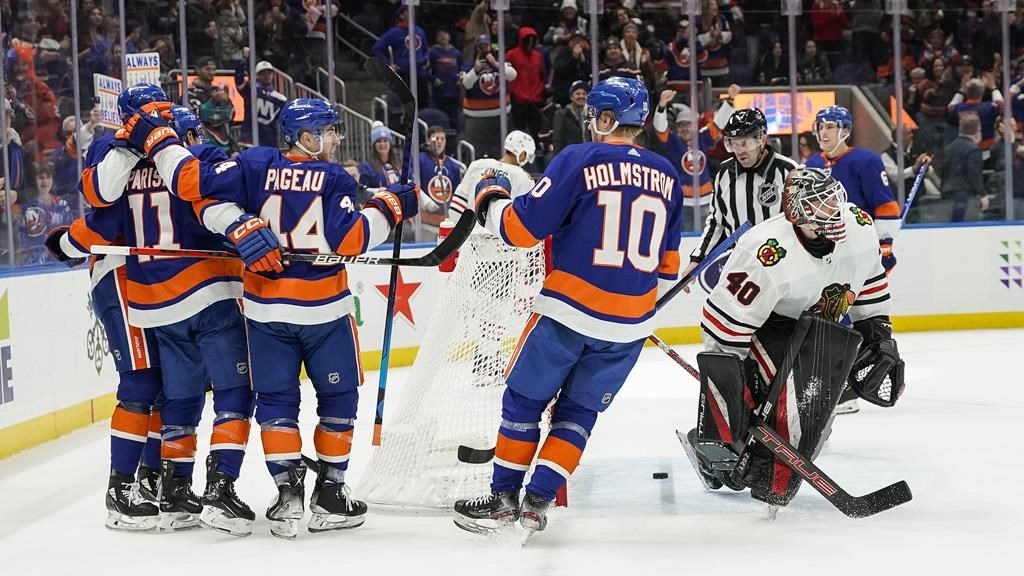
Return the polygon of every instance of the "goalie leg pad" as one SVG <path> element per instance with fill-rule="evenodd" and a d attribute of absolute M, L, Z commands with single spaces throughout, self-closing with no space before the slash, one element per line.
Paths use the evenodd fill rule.
<path fill-rule="evenodd" d="M 749 392 L 746 388 L 746 378 L 741 360 L 734 355 L 725 353 L 700 353 L 696 356 L 701 375 L 701 384 L 696 428 L 680 438 L 684 448 L 701 481 L 710 489 L 716 489 L 725 484 L 734 489 L 740 489 L 729 477 L 738 457 L 732 446 L 746 438 L 749 421 L 750 408 L 748 404 Z"/>
<path fill-rule="evenodd" d="M 785 358 L 773 384 L 773 391 L 778 389 L 778 394 L 765 399 L 769 403 L 767 423 L 796 447 L 800 452 L 813 458 L 819 453 L 832 422 L 832 416 L 852 367 L 861 336 L 857 332 L 816 315 L 804 314 L 797 323 L 788 344 Z M 753 460 L 771 461 L 767 469 L 753 465 L 746 475 L 754 498 L 776 505 L 786 505 L 795 495 L 801 481 L 780 459 L 768 457 L 767 449 L 758 446 L 751 456 Z"/>
<path fill-rule="evenodd" d="M 555 403 L 552 418 L 551 430 L 545 440 L 538 456 L 537 465 L 526 491 L 550 500 L 554 500 L 557 493 L 577 468 L 599 413 L 579 404 L 564 394 Z"/>

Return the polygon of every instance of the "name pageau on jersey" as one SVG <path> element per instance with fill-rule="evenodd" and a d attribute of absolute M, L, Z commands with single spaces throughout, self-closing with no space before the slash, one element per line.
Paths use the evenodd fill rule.
<path fill-rule="evenodd" d="M 512 198 L 517 198 L 529 192 L 535 183 L 532 177 L 521 167 L 490 158 L 483 158 L 474 161 L 469 165 L 449 204 L 448 218 L 454 222 L 458 220 L 467 207 L 475 206 L 476 200 L 476 186 L 488 171 L 504 175 L 509 178 L 512 188 L 511 192 Z M 487 230 L 478 224 L 473 229 L 473 234 L 490 234 Z"/>
<path fill-rule="evenodd" d="M 844 185 L 849 201 L 864 210 L 874 219 L 879 238 L 895 238 L 900 228 L 901 209 L 894 196 L 881 157 L 874 151 L 852 147 L 835 159 L 828 159 L 824 153 L 816 154 L 808 158 L 806 165 L 809 167 L 830 169 L 832 177 Z"/>
<path fill-rule="evenodd" d="M 276 234 L 281 246 L 289 251 L 325 254 L 358 255 L 385 241 L 391 228 L 384 215 L 375 208 L 356 211 L 357 182 L 337 164 L 300 157 L 290 157 L 273 148 L 257 147 L 249 149 L 233 159 L 215 164 L 202 163 L 181 146 L 169 146 L 155 155 L 154 161 L 160 174 L 174 183 L 173 189 L 178 196 L 193 203 L 197 215 L 207 229 L 223 234 L 245 212 L 257 213 Z M 280 273 L 256 273 L 244 271 L 244 316 L 259 322 L 282 322 L 304 325 L 320 324 L 340 318 L 355 311 L 345 266 L 314 266 L 308 263 L 292 262 Z"/>
<path fill-rule="evenodd" d="M 512 246 L 531 247 L 551 234 L 552 267 L 533 309 L 584 335 L 612 342 L 633 342 L 651 334 L 659 288 L 666 291 L 678 276 L 683 197 L 674 168 L 663 156 L 627 143 L 585 143 L 569 146 L 558 154 L 530 192 L 513 200 L 497 200 L 490 203 L 486 228 Z"/>
<path fill-rule="evenodd" d="M 155 247 L 173 249 L 223 250 L 226 238 L 208 230 L 198 221 L 193 205 L 172 194 L 151 161 L 143 160 L 123 148 L 114 148 L 100 156 L 98 164 L 85 170 L 82 179 L 83 195 L 93 208 L 86 216 L 75 221 L 66 239 L 75 250 L 88 253 L 90 246 L 120 244 L 137 247 Z M 122 297 L 127 299 L 130 323 L 145 328 L 166 325 L 191 317 L 215 302 L 242 297 L 242 264 L 229 259 L 134 256 L 126 258 L 127 291 Z M 188 149 L 199 161 L 211 163 L 226 160 L 226 155 L 216 146 L 201 144 Z"/>
<path fill-rule="evenodd" d="M 784 214 L 777 215 L 754 227 L 741 237 L 722 271 L 721 279 L 709 296 L 703 309 L 701 326 L 707 351 L 732 353 L 744 359 L 752 353 L 764 377 L 770 381 L 776 368 L 754 334 L 773 314 L 796 320 L 805 311 L 815 309 L 827 296 L 844 298 L 851 321 L 889 314 L 891 303 L 887 277 L 880 261 L 878 236 L 869 215 L 850 202 L 843 209 L 847 240 L 836 244 L 833 252 L 822 258 L 813 257 L 802 245 L 803 240 Z"/>

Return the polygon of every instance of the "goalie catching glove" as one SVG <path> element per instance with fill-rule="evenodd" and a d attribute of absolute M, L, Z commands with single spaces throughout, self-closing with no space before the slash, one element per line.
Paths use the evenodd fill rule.
<path fill-rule="evenodd" d="M 498 199 L 510 199 L 512 186 L 508 177 L 503 174 L 496 174 L 493 172 L 489 171 L 485 173 L 476 187 L 476 195 L 475 212 L 479 223 L 482 227 L 486 227 L 486 221 L 491 202 Z"/>
<path fill-rule="evenodd" d="M 849 384 L 856 394 L 867 401 L 882 407 L 892 407 L 903 393 L 905 385 L 904 378 L 904 361 L 900 358 L 896 342 L 891 338 L 892 327 L 887 317 L 875 317 L 853 323 L 854 328 L 861 333 L 864 339 L 856 358 L 849 379 Z"/>

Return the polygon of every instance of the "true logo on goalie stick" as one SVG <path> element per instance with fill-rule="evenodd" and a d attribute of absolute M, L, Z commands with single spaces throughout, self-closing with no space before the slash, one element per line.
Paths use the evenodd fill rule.
<path fill-rule="evenodd" d="M 770 238 L 758 249 L 757 256 L 758 261 L 765 267 L 774 266 L 785 257 L 787 253 L 786 249 L 782 248 L 776 238 Z"/>
<path fill-rule="evenodd" d="M 868 226 L 873 224 L 871 217 L 865 212 L 859 208 L 855 206 L 850 206 L 850 210 L 854 215 L 857 223 L 862 226 Z"/>
<path fill-rule="evenodd" d="M 778 457 L 787 461 L 792 468 L 807 481 L 817 486 L 828 496 L 834 495 L 839 490 L 825 478 L 815 471 L 812 464 L 806 462 L 782 443 L 776 434 L 763 426 L 758 427 L 765 438 L 765 445 Z"/>
<path fill-rule="evenodd" d="M 773 206 L 779 202 L 780 198 L 777 185 L 773 183 L 762 183 L 759 189 L 757 197 L 757 201 L 763 206 L 768 207 Z"/>

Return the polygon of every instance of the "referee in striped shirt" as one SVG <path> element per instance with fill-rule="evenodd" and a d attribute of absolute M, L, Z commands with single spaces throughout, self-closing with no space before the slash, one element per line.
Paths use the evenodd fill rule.
<path fill-rule="evenodd" d="M 713 249 L 746 220 L 755 225 L 781 212 L 781 194 L 786 177 L 790 171 L 798 166 L 797 162 L 774 151 L 767 143 L 767 122 L 761 110 L 753 108 L 737 110 L 730 117 L 723 131 L 725 147 L 733 156 L 722 163 L 714 180 L 710 209 L 699 244 L 691 254 L 690 263 L 684 271 L 684 276 L 695 268 L 705 257 Z"/>

